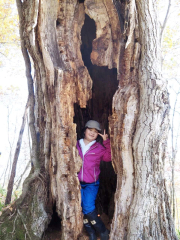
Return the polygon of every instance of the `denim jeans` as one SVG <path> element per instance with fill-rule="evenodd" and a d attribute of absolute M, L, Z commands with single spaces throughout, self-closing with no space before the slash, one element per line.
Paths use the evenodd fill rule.
<path fill-rule="evenodd" d="M 95 202 L 97 195 L 99 187 L 99 180 L 95 181 L 97 182 L 90 183 L 80 182 L 81 186 L 81 202 L 82 210 L 83 214 L 87 214 L 95 210 Z"/>

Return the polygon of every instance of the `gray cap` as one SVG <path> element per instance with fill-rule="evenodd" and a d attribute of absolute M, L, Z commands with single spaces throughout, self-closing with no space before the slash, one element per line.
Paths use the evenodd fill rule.
<path fill-rule="evenodd" d="M 99 122 L 98 122 L 94 120 L 90 120 L 86 123 L 85 127 L 92 128 L 94 128 L 98 130 L 99 131 L 101 131 L 100 125 Z"/>

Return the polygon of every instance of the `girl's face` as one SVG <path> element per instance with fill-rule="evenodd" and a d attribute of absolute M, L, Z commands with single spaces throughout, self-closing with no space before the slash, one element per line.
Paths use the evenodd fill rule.
<path fill-rule="evenodd" d="M 84 133 L 85 135 L 85 137 L 84 137 L 87 141 L 92 142 L 90 141 L 96 140 L 96 139 L 98 136 L 98 130 L 97 130 L 93 128 L 87 128 Z"/>

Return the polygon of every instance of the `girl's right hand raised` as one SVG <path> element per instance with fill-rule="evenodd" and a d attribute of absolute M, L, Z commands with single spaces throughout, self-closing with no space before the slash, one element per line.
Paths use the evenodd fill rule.
<path fill-rule="evenodd" d="M 104 129 L 104 134 L 97 133 L 103 138 L 103 141 L 106 141 L 108 138 L 108 133 L 107 135 Z"/>

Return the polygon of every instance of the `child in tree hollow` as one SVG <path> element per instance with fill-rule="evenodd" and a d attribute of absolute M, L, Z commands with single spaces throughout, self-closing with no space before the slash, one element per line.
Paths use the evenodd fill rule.
<path fill-rule="evenodd" d="M 81 201 L 82 211 L 84 215 L 84 224 L 85 228 L 89 235 L 89 240 L 97 240 L 96 231 L 100 234 L 100 240 L 109 240 L 109 230 L 107 230 L 104 224 L 101 219 L 98 215 L 95 206 L 95 202 L 97 195 L 99 187 L 100 162 L 101 160 L 107 162 L 111 161 L 111 156 L 110 141 L 104 129 L 104 134 L 99 133 L 101 132 L 100 124 L 97 121 L 91 120 L 86 123 L 84 130 L 83 131 L 83 138 L 77 142 L 77 148 L 82 159 L 82 166 L 80 172 L 79 171 L 78 176 L 81 186 Z"/>

